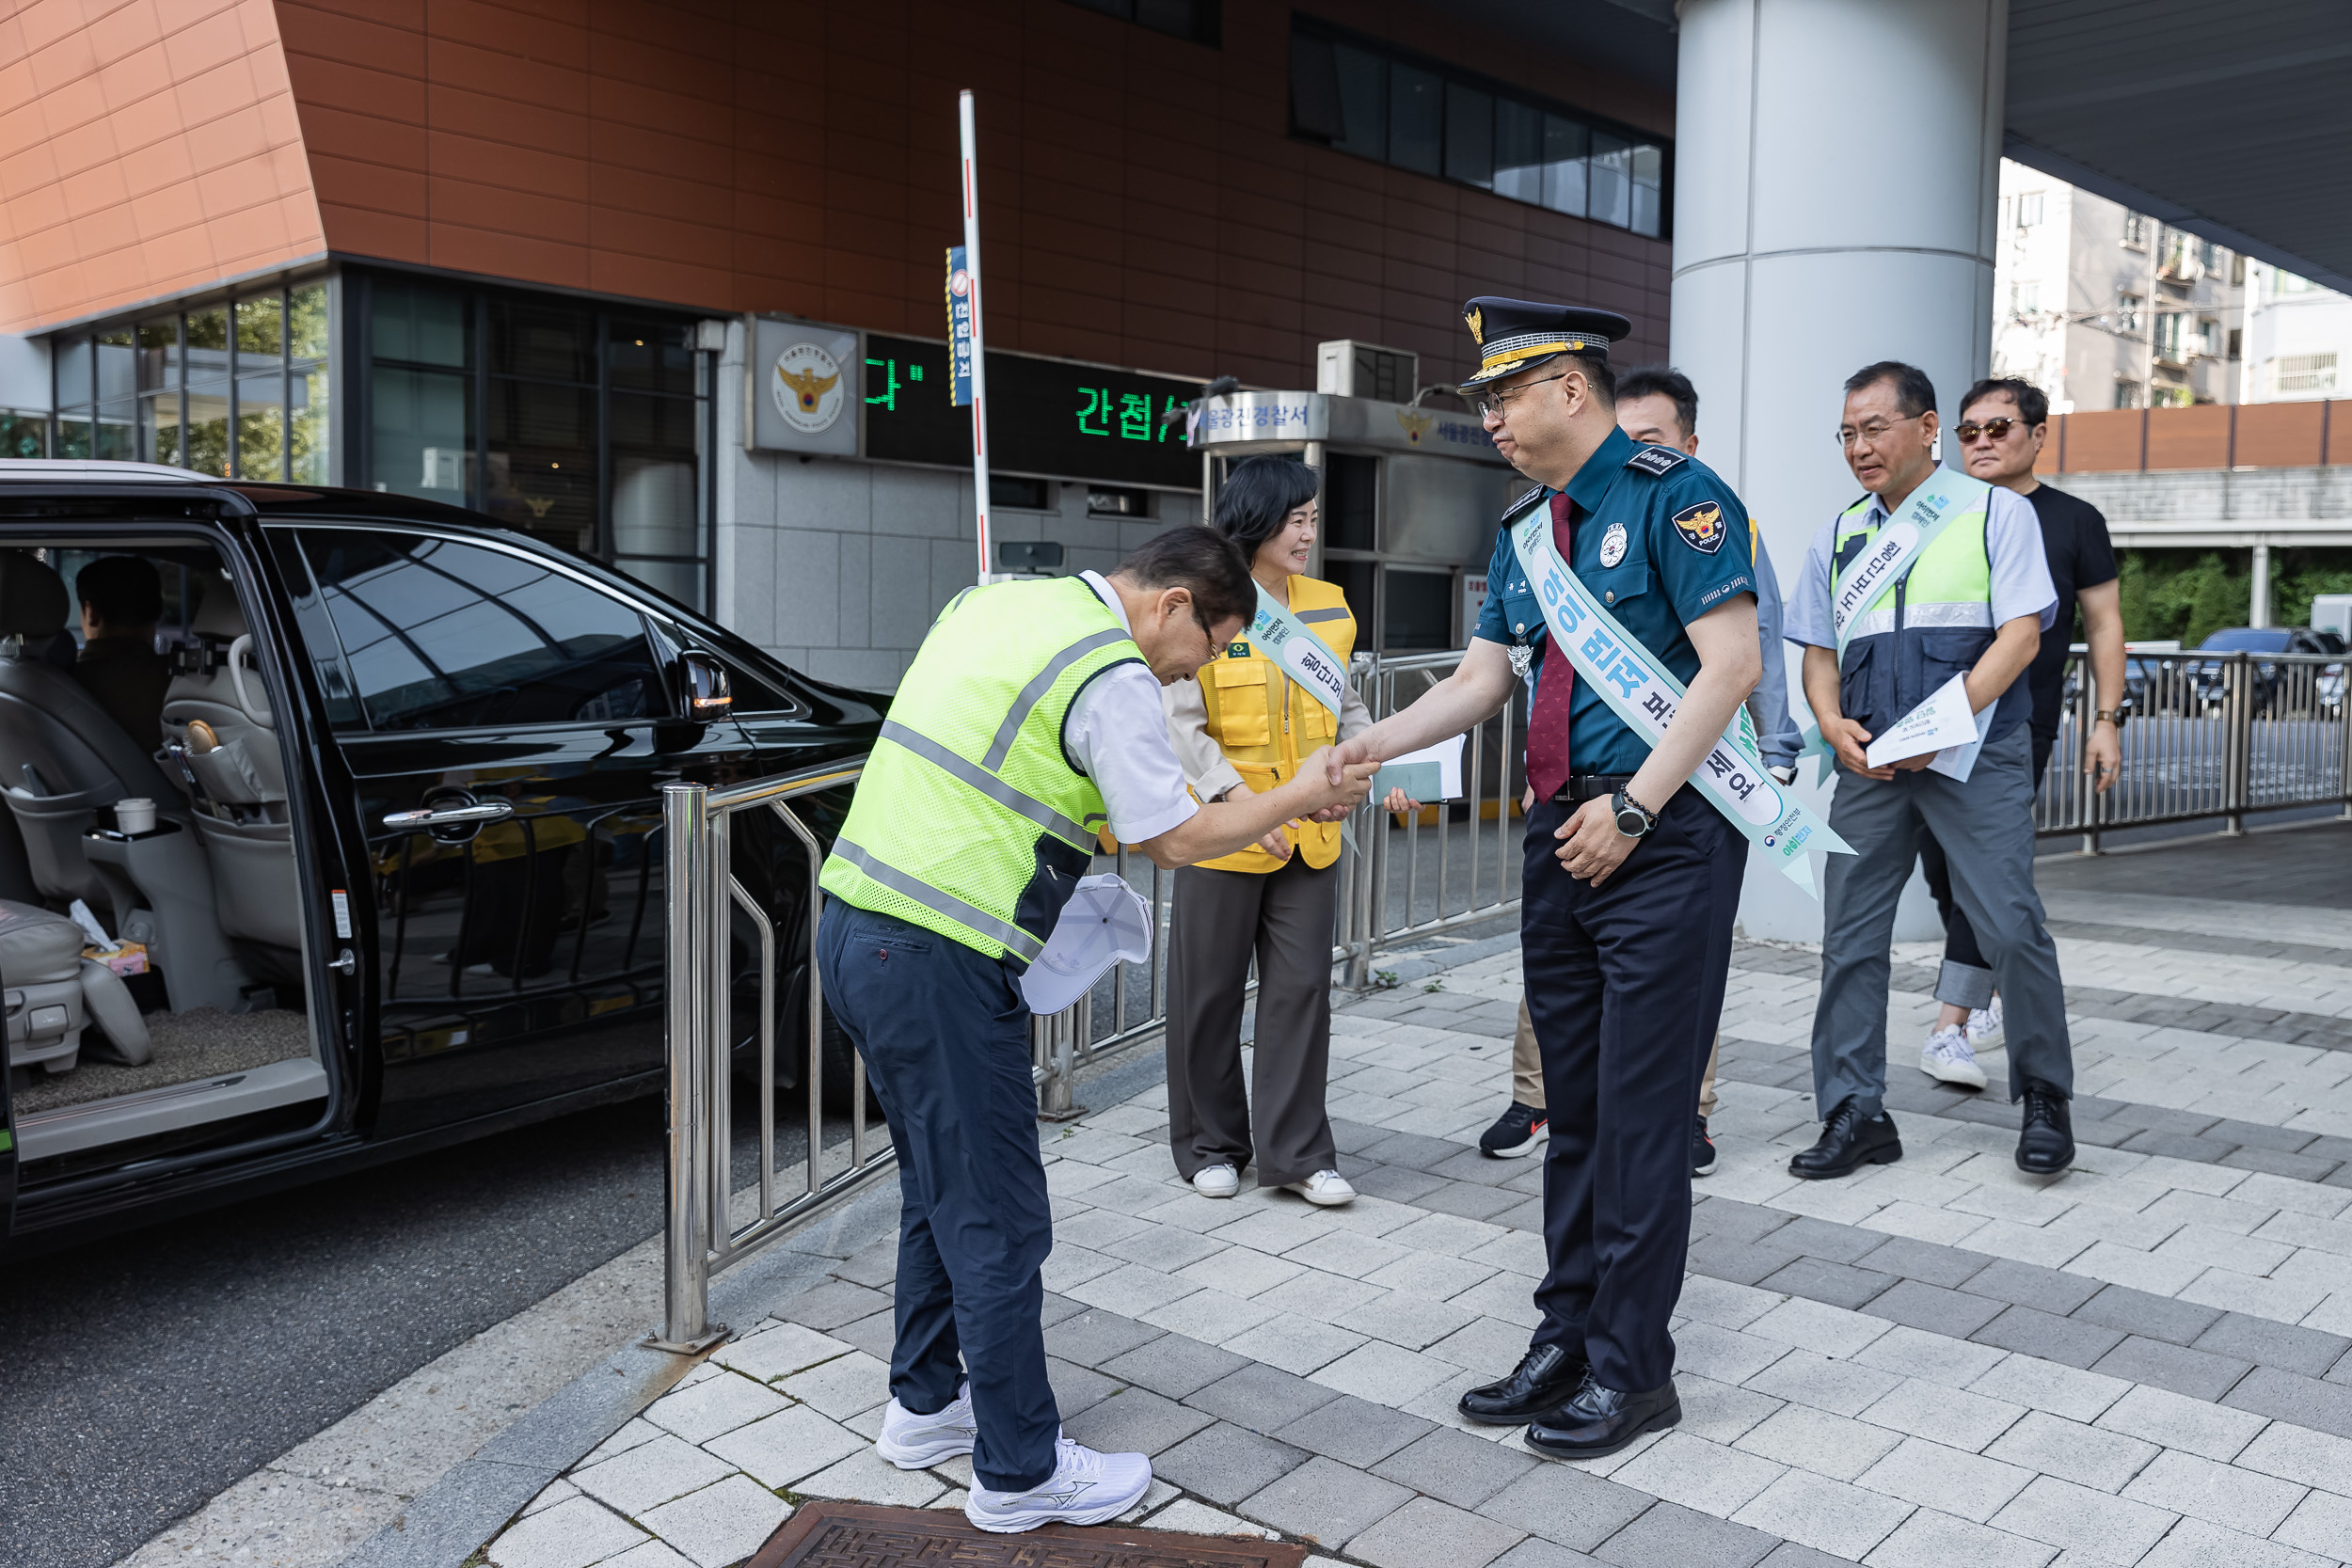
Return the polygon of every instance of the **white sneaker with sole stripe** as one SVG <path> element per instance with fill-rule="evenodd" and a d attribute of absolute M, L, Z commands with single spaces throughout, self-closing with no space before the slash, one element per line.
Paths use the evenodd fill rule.
<path fill-rule="evenodd" d="M 1139 1453 L 1101 1453 L 1064 1437 L 1057 1442 L 1057 1465 L 1054 1474 L 1040 1486 L 1022 1492 L 998 1492 L 977 1484 L 977 1478 L 964 1504 L 967 1519 L 978 1528 L 998 1533 L 1023 1532 L 1052 1522 L 1094 1525 L 1119 1516 L 1142 1497 L 1152 1481 L 1149 1457 Z"/>
<path fill-rule="evenodd" d="M 968 1381 L 961 1386 L 956 1400 L 939 1412 L 921 1416 L 906 1410 L 894 1396 L 885 1410 L 882 1431 L 874 1442 L 877 1454 L 900 1469 L 924 1469 L 952 1456 L 972 1453 L 976 1440 L 976 1423 Z"/>

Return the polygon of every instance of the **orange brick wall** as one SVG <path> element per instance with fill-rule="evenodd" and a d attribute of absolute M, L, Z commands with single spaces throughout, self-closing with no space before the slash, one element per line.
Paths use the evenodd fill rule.
<path fill-rule="evenodd" d="M 1289 7 L 1257 1 L 1226 5 L 1224 47 L 1204 49 L 1056 0 L 863 0 L 853 7 L 788 1 L 282 0 L 278 12 L 329 245 L 337 251 L 723 310 L 779 310 L 880 329 L 942 336 L 942 250 L 961 238 L 955 178 L 957 87 L 977 92 L 989 339 L 1005 348 L 1295 385 L 1320 339 L 1353 336 L 1422 352 L 1432 380 L 1468 368 L 1459 303 L 1473 293 L 1530 293 L 1616 308 L 1639 324 L 1620 362 L 1664 355 L 1670 245 L 1294 142 L 1286 134 Z M 1466 27 L 1411 0 L 1316 0 L 1334 20 L 1439 55 L 1509 72 L 1534 91 L 1670 135 L 1672 101 Z"/>
<path fill-rule="evenodd" d="M 2039 473 L 2096 472 L 2352 465 L 2352 400 L 2082 412 L 2051 417 L 2051 432 L 2035 467 Z"/>
<path fill-rule="evenodd" d="M 24 331 L 321 253 L 325 244 L 271 0 L 31 0 L 0 18 L 0 330 Z"/>

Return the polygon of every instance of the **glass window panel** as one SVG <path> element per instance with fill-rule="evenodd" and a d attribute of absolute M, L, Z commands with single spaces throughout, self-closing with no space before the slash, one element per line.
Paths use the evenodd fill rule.
<path fill-rule="evenodd" d="M 1657 146 L 1640 145 L 1629 150 L 1632 206 L 1631 227 L 1636 232 L 1656 237 L 1662 232 L 1662 151 Z"/>
<path fill-rule="evenodd" d="M 608 371 L 611 387 L 692 396 L 697 391 L 692 328 L 688 325 L 616 320 L 611 323 L 608 342 Z"/>
<path fill-rule="evenodd" d="M 59 408 L 86 406 L 94 400 L 93 364 L 95 360 L 90 338 L 78 336 L 58 341 L 55 347 L 56 402 Z"/>
<path fill-rule="evenodd" d="M 1544 153 L 1543 205 L 1556 211 L 1581 217 L 1587 209 L 1587 166 L 1584 161 L 1589 150 L 1588 129 L 1582 124 L 1556 116 L 1546 115 L 1544 128 Z"/>
<path fill-rule="evenodd" d="M 465 296 L 425 285 L 377 280 L 372 288 L 371 323 L 373 357 L 419 364 L 465 368 L 469 362 L 470 337 Z"/>
<path fill-rule="evenodd" d="M 1599 132 L 1594 132 L 1589 158 L 1588 217 L 1622 228 L 1631 227 L 1630 149 L 1623 139 Z"/>
<path fill-rule="evenodd" d="M 1390 566 L 1384 569 L 1382 642 L 1384 651 L 1404 652 L 1440 651 L 1453 646 L 1454 578 L 1452 573 L 1405 570 Z"/>
<path fill-rule="evenodd" d="M 331 401 L 329 382 L 330 323 L 327 288 L 322 284 L 292 291 L 288 298 L 287 336 L 290 368 L 287 420 L 291 480 L 301 483 L 325 484 L 331 483 Z"/>
<path fill-rule="evenodd" d="M 466 457 L 471 411 L 469 377 L 455 373 L 379 367 L 374 370 L 372 389 L 372 483 L 377 489 L 460 505 L 466 504 L 469 474 Z"/>
<path fill-rule="evenodd" d="M 491 383 L 487 456 L 481 507 L 502 523 L 566 548 L 593 554 L 597 550 L 597 516 L 596 395 L 593 389 L 501 378 Z"/>
<path fill-rule="evenodd" d="M 643 620 L 631 606 L 535 561 L 469 545 L 406 535 L 321 531 L 306 536 L 306 548 L 372 725 L 378 730 L 443 729 L 500 723 L 604 722 L 667 713 L 667 695 Z"/>
<path fill-rule="evenodd" d="M 492 300 L 489 311 L 489 359 L 493 372 L 572 383 L 593 383 L 596 379 L 593 313 L 588 309 L 549 301 L 500 296 Z"/>
<path fill-rule="evenodd" d="M 0 410 L 0 458 L 18 459 L 39 459 L 47 456 L 48 436 L 46 416 L 27 410 Z"/>
<path fill-rule="evenodd" d="M 139 400 L 140 449 L 146 461 L 173 466 L 185 466 L 182 439 L 180 395 L 175 391 L 145 395 Z"/>
<path fill-rule="evenodd" d="M 1543 115 L 1530 105 L 1503 99 L 1496 104 L 1494 191 L 1502 195 L 1534 204 L 1543 200 Z"/>
<path fill-rule="evenodd" d="M 234 362 L 236 377 L 237 426 L 236 468 L 239 478 L 275 481 L 284 476 L 285 451 L 284 433 L 285 410 L 283 299 L 274 294 L 237 302 L 234 308 Z"/>
<path fill-rule="evenodd" d="M 690 400 L 657 398 L 614 392 L 609 398 L 612 499 L 613 548 L 617 554 L 692 556 L 699 553 L 697 492 L 699 403 Z"/>
<path fill-rule="evenodd" d="M 94 338 L 95 370 L 99 401 L 93 431 L 93 455 L 107 460 L 135 461 L 139 456 L 135 392 L 137 367 L 133 330 L 126 326 L 101 332 Z"/>
<path fill-rule="evenodd" d="M 102 402 L 120 400 L 133 396 L 136 389 L 136 361 L 133 329 L 125 326 L 98 334 L 95 342 L 97 398 Z"/>
<path fill-rule="evenodd" d="M 1400 64 L 1391 65 L 1390 137 L 1389 162 L 1416 172 L 1437 176 L 1440 170 L 1443 83 L 1434 72 Z"/>
<path fill-rule="evenodd" d="M 1450 82 L 1445 88 L 1446 124 L 1444 172 L 1448 178 L 1490 189 L 1494 179 L 1494 100 L 1490 94 Z"/>
<path fill-rule="evenodd" d="M 698 562 L 640 560 L 624 557 L 615 562 L 620 570 L 684 605 L 693 607 L 702 604 L 702 563 Z M 787 705 L 780 701 L 771 701 L 770 706 Z M 743 692 L 738 691 L 739 702 L 744 702 Z"/>
<path fill-rule="evenodd" d="M 140 457 L 137 399 L 121 399 L 98 404 L 94 434 L 94 456 L 109 460 L 138 461 Z"/>
<path fill-rule="evenodd" d="M 186 316 L 186 375 L 188 384 L 184 466 L 207 475 L 230 475 L 230 403 L 229 312 L 225 307 L 191 312 Z"/>
<path fill-rule="evenodd" d="M 137 385 L 140 391 L 170 390 L 176 393 L 180 383 L 181 353 L 178 317 L 168 317 L 138 324 L 135 335 L 137 360 Z"/>
<path fill-rule="evenodd" d="M 1343 135 L 1332 144 L 1339 150 L 1377 160 L 1386 160 L 1388 150 L 1389 64 L 1384 57 L 1343 44 L 1335 44 L 1334 49 L 1343 122 Z"/>
<path fill-rule="evenodd" d="M 60 413 L 57 421 L 57 457 L 64 459 L 87 459 L 92 455 L 92 424 L 88 411 L 86 407 L 77 413 Z"/>

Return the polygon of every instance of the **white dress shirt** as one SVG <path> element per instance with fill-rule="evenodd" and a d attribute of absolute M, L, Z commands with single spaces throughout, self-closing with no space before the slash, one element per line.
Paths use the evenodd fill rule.
<path fill-rule="evenodd" d="M 1198 812 L 1199 804 L 1187 790 L 1184 771 L 1170 742 L 1159 681 L 1143 663 L 1127 663 L 1111 668 L 1089 683 L 1074 699 L 1063 723 L 1063 748 L 1101 790 L 1113 834 L 1123 844 L 1140 844 L 1178 827 Z M 1101 574 L 1089 570 L 1079 575 L 1133 634 L 1120 596 Z"/>

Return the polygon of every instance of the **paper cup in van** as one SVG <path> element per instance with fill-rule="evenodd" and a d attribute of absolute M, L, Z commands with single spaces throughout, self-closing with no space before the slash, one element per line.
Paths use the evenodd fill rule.
<path fill-rule="evenodd" d="M 153 831 L 157 824 L 157 807 L 151 798 L 127 798 L 118 801 L 115 807 L 117 831 L 126 834 L 139 834 Z"/>

